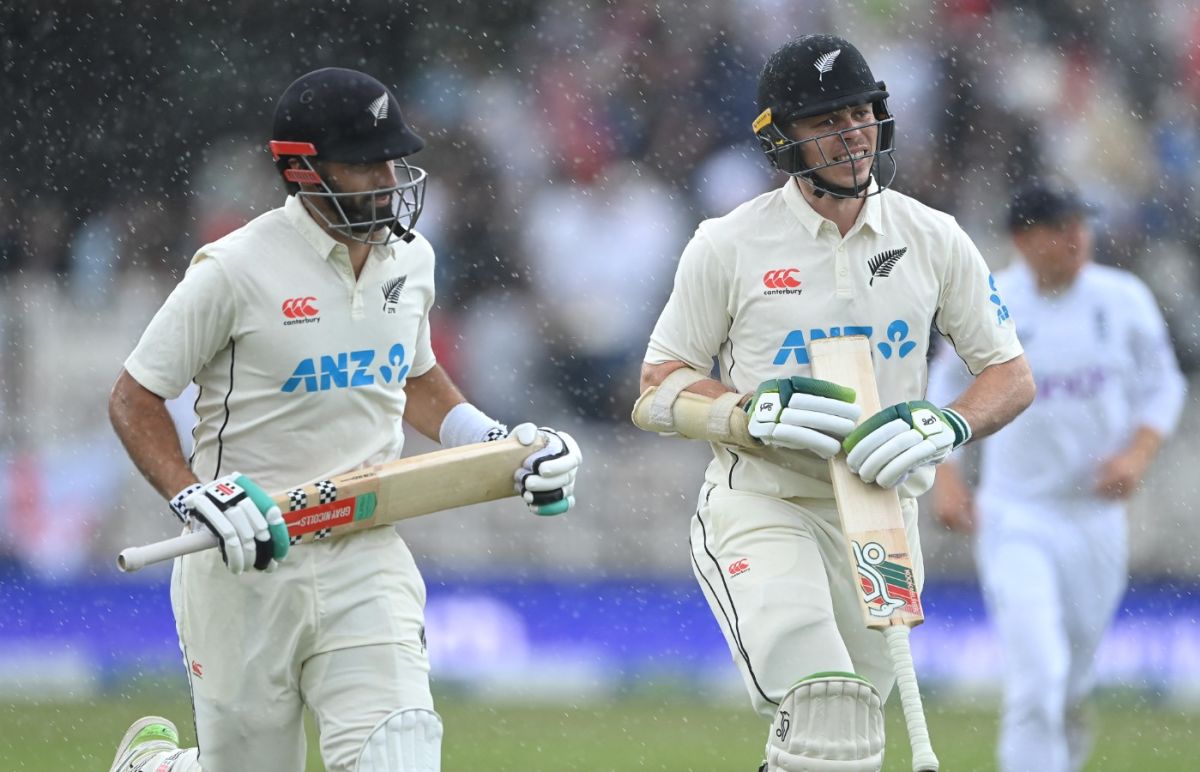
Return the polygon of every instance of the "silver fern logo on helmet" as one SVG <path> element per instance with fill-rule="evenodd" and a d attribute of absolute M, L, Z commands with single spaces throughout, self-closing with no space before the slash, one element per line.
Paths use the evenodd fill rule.
<path fill-rule="evenodd" d="M 375 125 L 378 125 L 378 122 L 387 118 L 388 112 L 388 95 L 385 93 L 370 103 L 368 110 L 375 119 Z"/>
<path fill-rule="evenodd" d="M 814 64 L 819 74 L 818 81 L 823 80 L 823 75 L 831 71 L 837 58 L 841 54 L 841 49 L 837 49 L 820 56 Z"/>

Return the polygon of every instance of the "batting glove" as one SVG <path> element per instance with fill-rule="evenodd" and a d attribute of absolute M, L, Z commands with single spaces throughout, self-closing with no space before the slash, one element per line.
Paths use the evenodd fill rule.
<path fill-rule="evenodd" d="M 240 574 L 249 567 L 270 572 L 286 557 L 290 545 L 288 531 L 279 509 L 267 493 L 247 477 L 236 472 L 205 484 L 195 483 L 178 494 L 170 501 L 173 511 L 186 523 L 201 522 L 218 538 L 222 559 L 232 574 Z"/>
<path fill-rule="evenodd" d="M 948 408 L 939 408 L 926 401 L 912 401 L 897 404 L 884 409 L 867 419 L 847 436 L 843 444 L 846 451 L 848 466 L 866 483 L 875 483 L 884 488 L 892 488 L 900 484 L 914 470 L 923 465 L 941 463 L 956 448 L 971 438 L 971 430 L 966 421 L 956 412 Z"/>
<path fill-rule="evenodd" d="M 513 428 L 510 434 L 523 444 L 532 445 L 540 433 L 546 437 L 547 443 L 545 447 L 529 455 L 514 475 L 516 490 L 533 513 L 542 516 L 550 516 L 564 513 L 574 506 L 575 500 L 573 493 L 577 470 L 582 460 L 582 454 L 577 443 L 568 433 L 544 427 L 539 428 L 531 423 L 523 423 Z"/>
<path fill-rule="evenodd" d="M 745 408 L 749 417 L 748 430 L 750 435 L 771 446 L 809 451 L 823 458 L 831 458 L 840 451 L 842 439 L 851 433 L 862 409 L 855 403 L 856 394 L 853 389 L 827 381 L 799 376 L 788 378 L 767 380 L 761 384 Z"/>

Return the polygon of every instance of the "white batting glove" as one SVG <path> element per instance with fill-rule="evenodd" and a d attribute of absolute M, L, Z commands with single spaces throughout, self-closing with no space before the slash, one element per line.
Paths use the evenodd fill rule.
<path fill-rule="evenodd" d="M 509 436 L 514 436 L 523 444 L 532 446 L 540 433 L 546 437 L 547 443 L 545 447 L 529 455 L 514 475 L 515 489 L 533 513 L 543 516 L 557 515 L 567 512 L 575 503 L 573 492 L 577 470 L 583 458 L 577 442 L 568 433 L 544 427 L 539 428 L 531 423 L 522 423 L 512 429 Z"/>
<path fill-rule="evenodd" d="M 185 523 L 199 521 L 217 536 L 223 561 L 231 573 L 239 574 L 251 567 L 272 572 L 288 553 L 290 544 L 286 525 L 280 511 L 268 494 L 245 476 L 235 472 L 206 484 L 194 483 L 171 499 L 170 506 Z"/>
<path fill-rule="evenodd" d="M 922 465 L 942 463 L 953 450 L 971 438 L 970 427 L 958 413 L 947 408 L 939 408 L 926 401 L 910 401 L 891 406 L 870 417 L 850 433 L 844 443 L 848 465 L 864 482 L 875 483 L 884 488 L 892 488 L 900 484 L 913 471 Z"/>
<path fill-rule="evenodd" d="M 842 439 L 851 433 L 862 409 L 854 403 L 855 390 L 828 381 L 798 376 L 789 377 L 762 382 L 745 408 L 749 417 L 748 432 L 765 444 L 784 448 L 810 451 L 822 458 L 831 458 L 840 451 Z"/>

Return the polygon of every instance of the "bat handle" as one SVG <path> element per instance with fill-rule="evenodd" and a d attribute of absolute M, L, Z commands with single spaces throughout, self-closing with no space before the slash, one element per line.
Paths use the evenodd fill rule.
<path fill-rule="evenodd" d="M 932 748 L 914 666 L 909 638 L 910 628 L 905 625 L 892 625 L 883 630 L 896 674 L 896 680 L 911 746 L 913 772 L 938 772 L 939 762 Z"/>
<path fill-rule="evenodd" d="M 215 547 L 218 543 L 217 537 L 206 529 L 141 546 L 129 547 L 121 551 L 116 561 L 120 570 L 127 573 L 137 571 L 145 566 Z"/>

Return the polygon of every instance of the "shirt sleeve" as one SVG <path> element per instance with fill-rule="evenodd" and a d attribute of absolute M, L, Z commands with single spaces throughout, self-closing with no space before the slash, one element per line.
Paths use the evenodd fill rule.
<path fill-rule="evenodd" d="M 124 363 L 124 368 L 143 387 L 165 399 L 178 397 L 205 364 L 230 343 L 237 323 L 237 306 L 232 285 L 218 261 L 199 254 L 178 284 L 152 319 L 135 348 Z"/>
<path fill-rule="evenodd" d="M 988 366 L 1009 361 L 1021 355 L 1023 351 L 1001 291 L 981 254 L 964 231 L 954 223 L 948 247 L 947 261 L 935 320 L 938 330 L 948 338 L 973 375 L 977 375 Z"/>
<path fill-rule="evenodd" d="M 413 363 L 408 377 L 418 377 L 428 372 L 438 363 L 431 342 L 430 314 L 436 299 L 435 270 L 435 253 L 431 244 L 421 236 L 418 242 L 424 260 L 422 264 L 420 284 L 428 287 L 422 314 L 416 334 L 413 355 Z"/>
<path fill-rule="evenodd" d="M 939 406 L 948 405 L 960 396 L 971 384 L 972 378 L 965 365 L 949 342 L 942 340 L 939 344 L 930 366 L 926 399 Z"/>
<path fill-rule="evenodd" d="M 1134 393 L 1130 396 L 1136 412 L 1135 425 L 1151 428 L 1163 436 L 1169 436 L 1177 426 L 1184 404 L 1187 390 L 1186 381 L 1179 368 L 1167 327 L 1157 303 L 1150 291 L 1141 281 L 1131 276 L 1132 296 L 1130 300 L 1131 325 L 1127 343 L 1134 362 Z"/>
<path fill-rule="evenodd" d="M 436 293 L 432 289 L 432 278 L 431 287 L 418 328 L 415 341 L 415 350 L 412 368 L 408 377 L 417 377 L 426 373 L 434 367 L 437 363 L 436 357 L 432 347 L 430 325 L 430 315 Z"/>
<path fill-rule="evenodd" d="M 672 292 L 653 330 L 645 358 L 645 363 L 658 364 L 672 360 L 684 362 L 705 374 L 710 371 L 713 359 L 728 336 L 732 317 L 729 308 L 730 279 L 711 240 L 701 227 L 684 249 L 677 268 Z"/>

